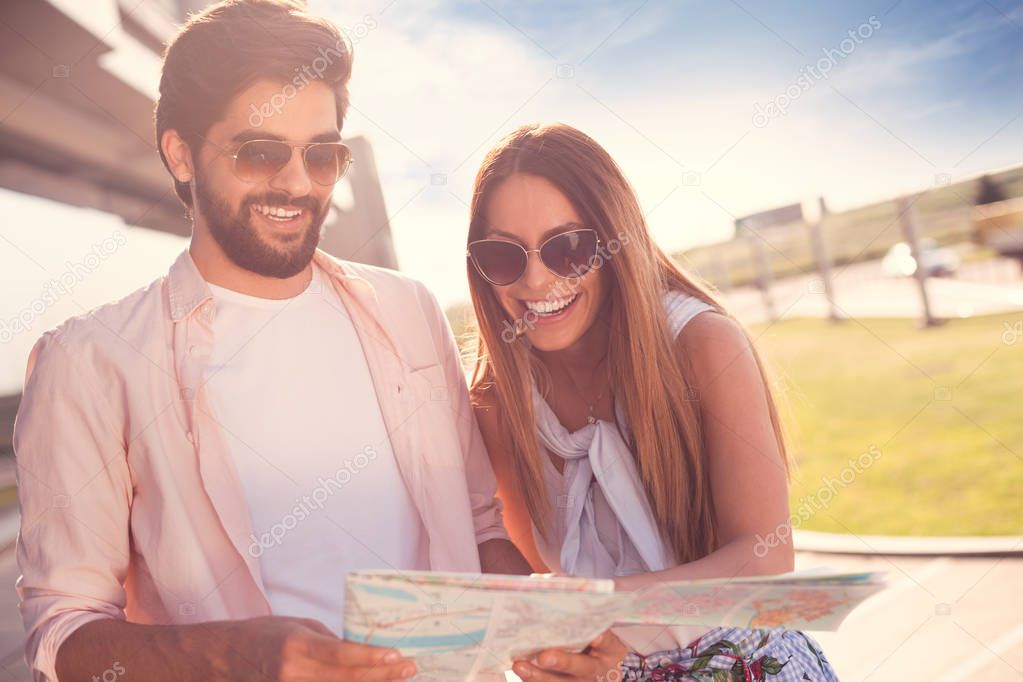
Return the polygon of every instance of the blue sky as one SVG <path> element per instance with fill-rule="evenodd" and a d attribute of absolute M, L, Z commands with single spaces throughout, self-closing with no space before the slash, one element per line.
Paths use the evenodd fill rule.
<path fill-rule="evenodd" d="M 502 0 L 311 0 L 310 5 L 350 32 L 356 49 L 351 108 L 344 134 L 368 136 L 374 147 L 401 268 L 426 283 L 446 305 L 466 298 L 464 246 L 471 181 L 485 150 L 517 125 L 532 121 L 563 121 L 584 130 L 609 150 L 634 185 L 656 240 L 668 251 L 729 238 L 735 216 L 824 195 L 831 208 L 841 209 L 933 186 L 940 175 L 956 179 L 1023 162 L 1023 0 L 838 2 L 670 1 L 509 2 Z M 94 274 L 33 321 L 32 328 L 0 346 L 0 393 L 20 385 L 28 350 L 38 334 L 69 316 L 125 294 L 164 272 L 186 240 L 121 225 L 111 217 L 0 191 L 0 208 L 8 218 L 0 227 L 0 266 L 11 283 L 0 300 L 0 322 L 14 318 L 37 300 L 47 277 L 57 277 L 113 230 L 123 229 L 127 242 Z M 129 81 L 154 87 L 159 62 L 134 59 L 120 65 Z M 783 114 L 754 126 L 754 113 L 795 86 L 797 93 Z M 807 66 L 816 64 L 828 50 L 838 55 L 828 77 L 797 85 Z M 849 30 L 869 33 L 846 54 L 840 51 Z M 11 248 L 12 243 L 29 252 L 46 273 Z"/>
<path fill-rule="evenodd" d="M 461 254 L 472 175 L 487 148 L 517 124 L 558 119 L 583 129 L 608 148 L 635 185 L 657 240 L 668 250 L 729 238 L 734 216 L 823 194 L 833 208 L 842 208 L 933 186 L 936 176 L 964 177 L 1023 161 L 1023 2 L 986 2 L 664 2 L 431 2 L 314 0 L 312 5 L 358 36 L 348 132 L 368 135 L 375 144 L 402 267 L 431 284 L 446 303 L 464 295 Z M 829 77 L 817 79 L 788 106 L 787 113 L 758 128 L 751 123 L 755 110 L 784 94 L 828 50 L 836 56 Z M 848 53 L 841 52 L 844 39 L 870 22 L 866 34 Z M 428 183 L 434 173 L 446 175 L 446 186 Z"/>

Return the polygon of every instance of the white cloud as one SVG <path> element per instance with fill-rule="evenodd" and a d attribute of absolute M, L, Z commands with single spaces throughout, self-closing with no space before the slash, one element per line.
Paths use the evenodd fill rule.
<path fill-rule="evenodd" d="M 985 34 L 1000 22 L 983 16 L 974 18 L 947 34 L 933 39 L 922 39 L 914 43 L 893 42 L 889 33 L 902 31 L 902 27 L 883 20 L 875 38 L 868 39 L 849 57 L 847 62 L 835 71 L 835 82 L 845 90 L 856 91 L 877 91 L 883 89 L 903 88 L 920 83 L 922 79 L 941 78 L 941 72 L 936 63 L 969 53 L 984 45 Z"/>
<path fill-rule="evenodd" d="M 650 216 L 651 230 L 667 250 L 729 237 L 733 217 L 826 191 L 832 203 L 861 200 L 914 181 L 917 186 L 933 179 L 934 170 L 902 149 L 883 169 L 873 168 L 851 180 L 848 168 L 868 169 L 879 147 L 891 148 L 893 141 L 848 105 L 840 118 L 818 114 L 827 105 L 818 93 L 797 102 L 792 113 L 762 130 L 751 126 L 753 106 L 767 89 L 744 92 L 700 73 L 685 84 L 670 59 L 643 73 L 638 83 L 610 82 L 592 65 L 577 66 L 571 79 L 556 78 L 557 62 L 497 17 L 493 22 L 470 21 L 448 13 L 440 3 L 413 6 L 400 2 L 375 17 L 376 27 L 356 44 L 356 66 L 351 88 L 354 108 L 346 132 L 366 134 L 373 142 L 389 208 L 401 268 L 427 282 L 445 303 L 465 297 L 464 248 L 468 201 L 473 174 L 488 147 L 519 124 L 536 120 L 560 120 L 579 127 L 604 145 L 624 169 Z M 659 18 L 655 12 L 637 22 L 627 40 L 645 37 Z M 587 54 L 604 35 L 587 22 L 584 28 L 591 36 Z M 447 174 L 447 185 L 435 186 L 429 181 L 433 173 Z M 864 131 L 858 140 L 843 139 L 841 129 Z M 601 48 L 602 58 L 613 57 L 614 39 Z M 346 16 L 363 18 L 362 7 L 349 8 Z M 685 182 L 698 176 L 697 187 Z"/>

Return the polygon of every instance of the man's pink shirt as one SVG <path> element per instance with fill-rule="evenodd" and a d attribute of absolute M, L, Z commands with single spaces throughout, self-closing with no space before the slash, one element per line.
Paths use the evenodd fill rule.
<path fill-rule="evenodd" d="M 186 250 L 161 278 L 121 300 L 72 319 L 41 336 L 29 358 L 24 392 L 14 431 L 21 519 L 17 558 L 22 574 L 17 584 L 27 636 L 26 651 L 35 679 L 55 681 L 55 655 L 66 638 L 85 622 L 113 617 L 139 623 L 178 624 L 269 615 L 247 505 L 233 461 L 203 386 L 203 371 L 213 343 L 211 326 L 216 310 L 209 288 Z M 393 271 L 342 261 L 318 251 L 314 260 L 326 272 L 356 328 L 370 371 L 379 404 L 399 469 L 424 523 L 432 570 L 479 572 L 478 543 L 505 537 L 495 480 L 472 410 L 455 340 L 436 301 L 423 285 Z"/>

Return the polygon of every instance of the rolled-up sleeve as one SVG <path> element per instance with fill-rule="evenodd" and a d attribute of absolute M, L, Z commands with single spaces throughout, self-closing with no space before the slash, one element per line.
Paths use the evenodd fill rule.
<path fill-rule="evenodd" d="M 458 431 L 459 443 L 464 461 L 477 545 L 491 539 L 510 539 L 503 523 L 502 505 L 496 496 L 497 482 L 470 402 L 467 382 L 457 342 L 437 299 L 420 283 L 420 298 L 430 322 L 448 387 L 451 407 Z"/>
<path fill-rule="evenodd" d="M 56 681 L 55 664 L 57 651 L 69 635 L 85 623 L 99 619 L 124 619 L 125 593 L 124 586 L 129 560 L 129 518 L 131 499 L 131 482 L 125 455 L 123 428 L 117 428 L 115 382 L 97 371 L 92 351 L 67 348 L 60 330 L 46 333 L 33 348 L 28 364 L 25 387 L 15 424 L 14 435 L 21 525 L 17 545 L 19 607 L 26 631 L 26 657 L 35 681 Z"/>

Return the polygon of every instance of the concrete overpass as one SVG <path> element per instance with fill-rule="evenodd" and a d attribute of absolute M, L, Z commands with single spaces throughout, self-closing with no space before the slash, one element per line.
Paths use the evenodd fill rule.
<path fill-rule="evenodd" d="M 0 3 L 0 187 L 77 206 L 90 207 L 120 216 L 130 224 L 187 236 L 191 230 L 156 151 L 152 117 L 159 79 L 160 57 L 164 45 L 188 14 L 207 3 L 189 0 L 6 0 Z M 338 186 L 334 210 L 328 220 L 322 248 L 341 257 L 389 267 L 397 266 L 382 192 L 369 142 L 362 138 L 347 139 L 357 161 L 349 174 Z"/>

